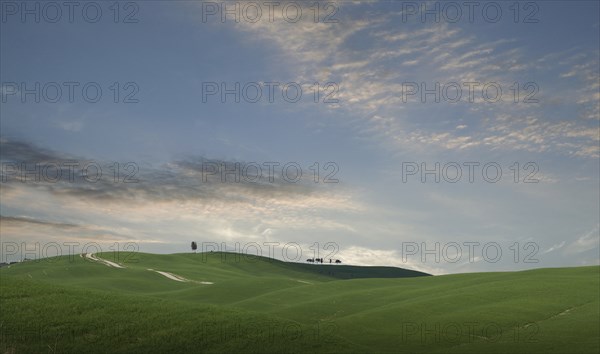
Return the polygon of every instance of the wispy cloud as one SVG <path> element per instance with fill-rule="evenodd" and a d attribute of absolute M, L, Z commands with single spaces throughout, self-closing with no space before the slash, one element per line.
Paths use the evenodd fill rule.
<path fill-rule="evenodd" d="M 402 23 L 401 27 L 393 26 L 400 21 L 401 11 L 391 11 L 378 13 L 367 20 L 358 16 L 357 8 L 376 12 L 371 3 L 350 4 L 338 3 L 342 17 L 338 23 L 314 23 L 309 19 L 292 24 L 282 20 L 237 24 L 237 29 L 250 37 L 274 44 L 298 74 L 295 80 L 332 81 L 339 83 L 341 103 L 336 107 L 346 110 L 357 118 L 347 123 L 357 125 L 358 132 L 394 150 L 421 148 L 457 151 L 476 148 L 480 149 L 540 152 L 549 152 L 584 158 L 595 158 L 599 157 L 598 144 L 598 83 L 600 79 L 597 66 L 598 53 L 555 53 L 554 60 L 549 53 L 535 61 L 519 38 L 502 38 L 491 40 L 461 27 L 443 22 L 419 24 Z M 510 98 L 491 104 L 479 97 L 467 105 L 444 103 L 445 115 L 468 119 L 468 128 L 450 132 L 445 125 L 431 120 L 423 120 L 423 116 L 434 116 L 439 114 L 440 105 L 401 102 L 402 82 L 426 82 L 431 86 L 435 83 L 465 82 L 498 83 L 504 90 L 503 97 L 508 97 L 515 82 L 521 86 L 543 75 L 550 79 L 538 84 L 542 90 L 536 94 L 541 104 L 515 104 Z M 584 107 L 583 116 L 593 122 L 579 121 L 571 116 L 557 116 L 547 103 L 561 100 L 571 108 Z M 562 78 L 575 79 L 560 91 L 549 90 L 548 83 Z M 363 38 L 361 51 L 352 46 L 352 38 Z M 521 88 L 519 100 L 530 91 Z"/>
<path fill-rule="evenodd" d="M 172 238 L 173 234 L 168 235 L 148 225 L 177 229 L 181 235 L 191 235 L 202 230 L 216 239 L 222 236 L 245 235 L 249 238 L 254 237 L 250 231 L 258 224 L 268 228 L 342 230 L 351 228 L 334 215 L 359 213 L 364 207 L 342 186 L 330 187 L 310 181 L 293 183 L 278 177 L 270 181 L 265 175 L 262 182 L 250 182 L 241 178 L 238 182 L 232 175 L 222 180 L 221 169 L 233 170 L 233 165 L 245 163 L 201 158 L 192 158 L 173 162 L 157 168 L 142 165 L 135 177 L 138 181 L 134 183 L 115 182 L 111 176 L 93 183 L 85 180 L 81 168 L 88 159 L 79 159 L 39 148 L 32 144 L 2 139 L 2 163 L 17 162 L 18 170 L 4 175 L 6 180 L 1 191 L 3 205 L 10 205 L 12 210 L 26 210 L 32 214 L 45 215 L 51 219 L 79 219 L 80 223 L 64 223 L 44 222 L 7 214 L 3 218 L 14 232 L 17 226 L 34 226 L 62 230 L 90 231 L 85 225 L 90 220 L 103 220 L 109 224 L 124 226 L 131 231 L 131 235 L 118 234 L 119 238 L 129 236 L 134 239 L 147 239 Z M 31 175 L 26 183 L 20 175 L 20 170 L 23 163 L 30 171 L 34 165 L 55 164 L 61 166 L 66 163 L 75 161 L 82 162 L 70 174 L 76 177 L 70 180 L 66 177 L 57 182 L 45 180 L 33 181 Z M 207 163 L 220 168 L 209 173 L 202 166 Z M 62 205 L 60 210 L 52 209 L 50 205 Z M 107 166 L 111 164 L 99 162 L 99 166 Z M 144 231 L 153 236 L 143 235 Z M 237 231 L 223 232 L 228 229 Z"/>
<path fill-rule="evenodd" d="M 598 248 L 600 244 L 600 225 L 596 225 L 593 229 L 579 237 L 578 239 L 566 246 L 565 251 L 568 254 L 578 254 L 584 252 L 593 250 Z"/>

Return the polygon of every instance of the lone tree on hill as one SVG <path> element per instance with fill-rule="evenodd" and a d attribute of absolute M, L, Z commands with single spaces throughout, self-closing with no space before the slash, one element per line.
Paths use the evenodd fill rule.
<path fill-rule="evenodd" d="M 195 253 L 196 253 L 197 247 L 197 245 L 195 241 L 192 241 L 191 243 L 191 247 L 194 252 Z"/>

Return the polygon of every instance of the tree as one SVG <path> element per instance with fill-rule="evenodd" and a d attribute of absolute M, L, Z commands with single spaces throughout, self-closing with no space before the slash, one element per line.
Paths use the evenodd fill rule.
<path fill-rule="evenodd" d="M 196 253 L 197 247 L 197 245 L 195 241 L 192 241 L 191 246 L 191 247 L 194 252 L 195 253 Z"/>

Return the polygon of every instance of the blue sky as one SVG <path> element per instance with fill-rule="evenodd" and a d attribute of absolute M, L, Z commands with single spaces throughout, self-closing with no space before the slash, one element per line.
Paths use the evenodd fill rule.
<path fill-rule="evenodd" d="M 192 1 L 143 1 L 119 4 L 118 24 L 110 3 L 98 2 L 103 14 L 95 24 L 85 20 L 78 7 L 71 23 L 64 13 L 56 23 L 14 15 L 3 0 L 0 40 L 2 93 L 1 116 L 2 162 L 95 161 L 104 166 L 134 162 L 139 168 L 139 183 L 23 182 L 10 175 L 1 188 L 2 242 L 33 243 L 98 242 L 104 249 L 115 242 L 133 242 L 146 252 L 187 252 L 191 241 L 237 243 L 296 242 L 309 258 L 311 244 L 333 242 L 340 247 L 335 257 L 354 264 L 385 264 L 441 273 L 526 269 L 538 267 L 598 264 L 600 231 L 599 150 L 600 52 L 599 1 L 542 1 L 517 3 L 520 13 L 516 24 L 513 2 L 494 2 L 503 14 L 494 24 L 481 14 L 482 1 L 469 22 L 463 5 L 463 18 L 456 23 L 408 13 L 407 2 L 322 2 L 316 24 L 310 6 L 299 2 L 281 2 L 270 22 L 264 2 L 256 2 L 264 13 L 258 22 L 228 20 L 223 23 L 219 15 L 207 15 L 207 3 Z M 226 163 L 296 162 L 304 173 L 297 184 L 279 178 L 262 184 L 203 179 L 202 167 L 207 161 Z M 203 102 L 203 85 L 208 82 L 225 83 L 299 83 L 304 95 L 296 104 L 284 100 L 278 87 L 272 104 L 264 97 L 256 103 L 225 101 L 211 95 Z M 422 103 L 417 94 L 404 101 L 402 94 L 412 82 L 430 87 L 471 82 L 493 83 L 503 90 L 502 99 L 489 103 L 476 90 L 474 102 L 468 102 L 465 88 L 461 102 L 434 101 L 432 94 Z M 463 177 L 456 183 L 410 176 L 403 183 L 403 163 L 425 163 L 432 169 L 436 162 L 441 166 L 454 162 L 463 167 Z M 463 254 L 458 262 L 420 258 L 420 253 L 401 259 L 408 243 L 435 249 L 435 245 L 462 244 Z M 502 178 L 494 184 L 483 179 L 480 170 L 469 184 L 464 162 L 497 163 L 502 169 Z M 64 88 L 56 103 L 22 94 L 21 84 L 31 90 L 37 81 L 43 86 L 54 81 Z M 337 103 L 314 102 L 311 85 L 335 83 Z M 81 97 L 81 87 L 91 82 L 103 89 L 99 103 L 89 103 Z M 281 17 L 281 8 L 291 3 L 303 7 L 303 18 L 293 23 Z M 497 263 L 482 256 L 482 245 L 496 242 L 504 253 Z M 335 162 L 339 183 L 322 183 L 327 162 Z M 536 183 L 523 183 L 525 163 L 536 167 Z M 464 242 L 479 242 L 472 261 L 464 254 Z M 319 162 L 321 183 L 313 183 L 310 166 Z M 64 82 L 79 82 L 71 103 Z M 533 87 L 525 84 L 534 82 L 536 102 L 522 102 Z M 136 103 L 123 103 L 123 98 L 137 88 Z M 519 162 L 519 183 L 513 182 L 513 163 Z M 444 7 L 444 2 L 418 2 L 417 6 Z M 336 23 L 324 22 L 324 16 L 334 8 Z M 133 10 L 135 23 L 123 23 L 124 16 Z M 119 85 L 119 104 L 113 101 L 114 83 Z M 521 89 L 517 104 L 513 99 L 514 82 Z M 538 263 L 522 261 L 532 251 Z M 515 242 L 520 250 L 518 261 L 513 260 Z M 535 23 L 523 23 L 527 13 Z"/>

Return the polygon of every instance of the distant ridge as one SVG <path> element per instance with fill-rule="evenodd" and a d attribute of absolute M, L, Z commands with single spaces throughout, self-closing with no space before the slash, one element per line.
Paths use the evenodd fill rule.
<path fill-rule="evenodd" d="M 338 279 L 384 278 L 407 278 L 412 277 L 433 276 L 430 274 L 413 270 L 389 266 L 366 266 L 335 264 L 317 264 L 281 261 L 273 258 L 253 255 L 246 255 L 241 253 L 231 252 L 204 252 L 196 254 L 200 257 L 204 257 L 212 259 L 213 261 L 217 258 L 227 263 L 244 262 L 265 262 L 275 264 L 293 271 L 317 274 Z"/>
<path fill-rule="evenodd" d="M 403 278 L 412 277 L 433 276 L 430 274 L 418 271 L 395 267 L 385 266 L 366 266 L 344 265 L 330 265 L 293 263 L 295 267 L 319 274 L 333 277 L 339 279 L 379 278 Z"/>

